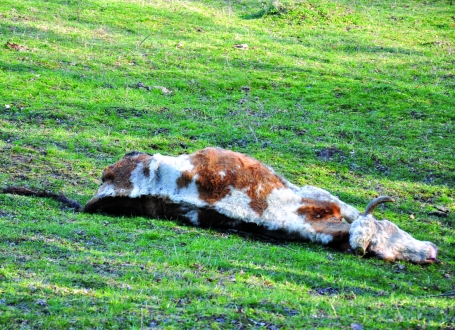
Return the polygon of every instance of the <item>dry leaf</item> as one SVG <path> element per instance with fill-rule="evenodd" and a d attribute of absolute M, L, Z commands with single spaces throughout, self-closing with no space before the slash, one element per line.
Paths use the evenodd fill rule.
<path fill-rule="evenodd" d="M 249 49 L 249 46 L 246 44 L 237 44 L 233 47 L 235 48 L 243 50 L 245 50 Z"/>
<path fill-rule="evenodd" d="M 28 47 L 24 46 L 14 43 L 12 43 L 8 41 L 5 45 L 6 48 L 18 51 L 28 51 L 29 49 Z"/>
<path fill-rule="evenodd" d="M 172 92 L 173 91 L 165 87 L 161 86 L 153 86 L 153 88 L 158 89 L 160 89 L 163 93 L 167 95 L 167 94 L 171 94 Z"/>

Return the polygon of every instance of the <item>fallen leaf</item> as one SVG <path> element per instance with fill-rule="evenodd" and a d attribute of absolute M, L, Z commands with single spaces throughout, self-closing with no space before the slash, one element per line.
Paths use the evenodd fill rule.
<path fill-rule="evenodd" d="M 136 88 L 141 89 L 147 89 L 148 86 L 147 86 L 141 82 L 139 82 L 136 84 Z"/>
<path fill-rule="evenodd" d="M 5 45 L 6 48 L 18 51 L 28 51 L 29 49 L 28 47 L 24 46 L 14 43 L 12 43 L 8 41 Z"/>
<path fill-rule="evenodd" d="M 167 95 L 172 93 L 173 91 L 165 87 L 161 86 L 153 86 L 154 87 L 152 88 L 159 89 L 164 93 L 162 94 L 166 94 Z"/>
<path fill-rule="evenodd" d="M 445 207 L 441 206 L 435 206 L 436 209 L 441 212 L 449 214 L 447 213 L 449 213 L 449 209 Z"/>
<path fill-rule="evenodd" d="M 238 44 L 234 45 L 234 48 L 238 49 L 245 50 L 249 49 L 249 46 L 246 44 Z"/>
<path fill-rule="evenodd" d="M 438 211 L 432 211 L 428 213 L 428 215 L 432 215 L 440 217 L 448 217 L 449 214 L 444 212 Z"/>

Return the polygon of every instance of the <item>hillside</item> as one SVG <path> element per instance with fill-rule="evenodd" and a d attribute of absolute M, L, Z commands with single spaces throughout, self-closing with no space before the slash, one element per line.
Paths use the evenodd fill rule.
<path fill-rule="evenodd" d="M 0 188 L 15 185 L 60 192 L 85 204 L 99 187 L 102 170 L 132 150 L 173 155 L 188 153 L 211 145 L 246 153 L 266 163 L 295 184 L 320 186 L 362 210 L 376 195 L 392 195 L 398 202 L 379 208 L 374 215 L 391 220 L 418 239 L 436 243 L 442 263 L 428 266 L 360 258 L 308 243 L 272 241 L 246 235 L 189 227 L 171 220 L 79 214 L 51 200 L 0 194 L 0 327 L 8 329 L 26 328 L 270 328 L 448 328 L 455 327 L 453 297 L 429 297 L 455 290 L 455 156 L 455 7 L 452 1 L 368 1 L 326 0 L 320 1 L 192 0 L 91 0 L 1 1 L 0 9 Z"/>

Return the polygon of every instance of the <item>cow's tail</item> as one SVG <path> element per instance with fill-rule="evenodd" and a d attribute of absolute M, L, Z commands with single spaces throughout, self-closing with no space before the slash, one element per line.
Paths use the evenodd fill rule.
<path fill-rule="evenodd" d="M 5 187 L 1 192 L 5 194 L 11 194 L 36 197 L 51 198 L 58 201 L 62 203 L 68 207 L 73 209 L 76 211 L 82 211 L 82 206 L 77 202 L 68 198 L 62 194 L 58 194 L 51 192 L 43 190 L 39 191 L 33 190 L 27 188 L 14 186 Z"/>

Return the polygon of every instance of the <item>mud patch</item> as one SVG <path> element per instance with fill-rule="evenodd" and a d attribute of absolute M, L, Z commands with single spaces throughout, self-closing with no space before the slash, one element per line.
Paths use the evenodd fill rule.
<path fill-rule="evenodd" d="M 310 290 L 307 292 L 311 295 L 328 296 L 338 295 L 340 292 L 340 290 L 335 288 L 329 287 L 325 288 L 318 288 Z"/>
<path fill-rule="evenodd" d="M 60 113 L 58 109 L 47 109 L 43 111 L 36 111 L 23 112 L 21 105 L 17 103 L 12 103 L 15 107 L 8 110 L 3 113 L 4 119 L 14 123 L 19 122 L 23 124 L 35 125 L 50 124 L 69 126 L 73 126 L 75 124 L 75 120 L 72 116 L 68 114 Z"/>
<path fill-rule="evenodd" d="M 228 148 L 239 147 L 244 148 L 248 146 L 251 142 L 250 140 L 245 138 L 243 139 L 236 138 L 229 141 L 225 141 L 219 142 L 219 146 L 223 148 Z"/>
<path fill-rule="evenodd" d="M 343 159 L 346 157 L 345 156 L 344 152 L 339 149 L 332 147 L 331 148 L 327 148 L 320 150 L 315 151 L 316 156 L 325 161 L 332 160 L 335 158 L 339 158 Z"/>
<path fill-rule="evenodd" d="M 89 289 L 101 289 L 107 287 L 108 285 L 107 283 L 94 279 L 75 279 L 71 281 L 73 286 L 75 287 Z"/>
<path fill-rule="evenodd" d="M 366 290 L 359 288 L 355 287 L 351 288 L 346 288 L 342 289 L 330 287 L 327 287 L 323 288 L 317 288 L 311 289 L 307 292 L 311 295 L 316 296 L 335 296 L 340 295 L 342 298 L 347 299 L 355 299 L 356 294 L 357 295 L 363 295 L 370 290 Z"/>
<path fill-rule="evenodd" d="M 140 118 L 146 115 L 148 115 L 147 114 L 146 110 L 133 108 L 121 107 L 112 107 L 104 110 L 105 114 L 111 116 L 113 116 L 121 118 Z"/>
<path fill-rule="evenodd" d="M 374 162 L 375 169 L 381 173 L 385 175 L 389 175 L 390 171 L 388 167 L 383 164 L 382 163 L 380 159 L 374 153 L 373 155 L 372 153 L 371 158 Z"/>

